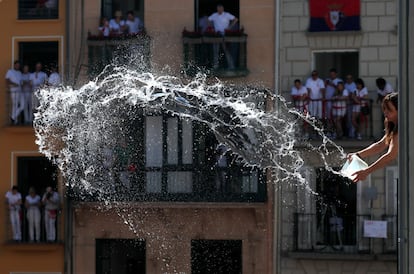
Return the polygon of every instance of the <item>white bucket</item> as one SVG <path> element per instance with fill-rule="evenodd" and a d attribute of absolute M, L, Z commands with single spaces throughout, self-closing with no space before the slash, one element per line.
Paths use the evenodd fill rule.
<path fill-rule="evenodd" d="M 356 177 L 351 175 L 358 171 L 364 169 L 368 167 L 368 164 L 355 154 L 352 156 L 352 160 L 350 161 L 347 159 L 340 172 L 343 176 L 347 177 L 352 180 Z"/>

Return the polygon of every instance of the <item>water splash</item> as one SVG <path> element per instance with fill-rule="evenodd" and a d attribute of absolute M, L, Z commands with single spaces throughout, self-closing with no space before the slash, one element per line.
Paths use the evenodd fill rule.
<path fill-rule="evenodd" d="M 134 136 L 139 129 L 136 122 L 144 115 L 165 114 L 178 117 L 206 125 L 214 134 L 219 142 L 224 143 L 245 165 L 258 167 L 271 171 L 271 181 L 279 185 L 289 183 L 297 184 L 314 194 L 300 171 L 304 165 L 303 153 L 311 153 L 320 160 L 327 169 L 332 171 L 331 166 L 343 161 L 346 154 L 327 137 L 314 119 L 288 107 L 287 101 L 280 97 L 274 97 L 268 92 L 260 92 L 256 89 L 227 86 L 218 81 L 211 83 L 202 73 L 190 80 L 183 80 L 175 76 L 144 73 L 121 66 L 108 67 L 99 77 L 78 89 L 68 87 L 64 88 L 44 89 L 38 92 L 40 104 L 34 123 L 38 144 L 41 152 L 57 163 L 64 176 L 66 183 L 76 187 L 82 191 L 78 195 L 87 195 L 93 192 L 98 194 L 97 199 L 103 201 L 117 201 L 112 183 L 114 174 L 110 167 L 111 157 L 109 151 L 135 142 Z M 321 142 L 317 145 L 299 140 L 297 134 L 299 126 L 305 120 L 320 136 Z M 277 111 L 266 111 L 264 103 L 269 99 L 278 101 Z M 304 145 L 304 149 L 297 149 L 297 144 Z M 136 147 L 132 154 L 139 152 Z"/>

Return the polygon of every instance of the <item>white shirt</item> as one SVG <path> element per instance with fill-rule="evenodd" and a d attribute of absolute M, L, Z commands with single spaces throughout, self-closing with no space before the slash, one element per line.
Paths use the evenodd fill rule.
<path fill-rule="evenodd" d="M 326 88 L 326 99 L 330 99 L 334 96 L 336 89 L 337 84 L 343 80 L 339 78 L 332 79 L 330 78 L 326 80 L 334 84 L 334 86 L 331 85 L 327 85 Z"/>
<path fill-rule="evenodd" d="M 291 90 L 291 95 L 294 96 L 301 96 L 308 93 L 308 91 L 306 87 L 305 86 L 301 86 L 300 90 L 299 88 L 298 90 L 294 85 Z"/>
<path fill-rule="evenodd" d="M 310 99 L 316 100 L 317 99 L 322 99 L 322 94 L 321 89 L 324 89 L 325 87 L 324 83 L 322 79 L 318 78 L 315 80 L 311 77 L 307 79 L 306 84 L 305 86 L 310 89 L 310 93 L 309 95 Z"/>
<path fill-rule="evenodd" d="M 118 24 L 115 19 L 111 19 L 109 23 L 110 29 L 112 31 L 119 33 L 119 34 L 122 33 L 121 27 L 125 25 L 125 21 L 123 20 L 121 20 Z"/>
<path fill-rule="evenodd" d="M 360 98 L 362 98 L 367 95 L 368 95 L 368 91 L 366 87 L 362 88 L 362 89 L 358 91 L 356 88 L 355 93 L 355 95 Z"/>
<path fill-rule="evenodd" d="M 38 72 L 34 72 L 30 75 L 30 79 L 32 83 L 33 90 L 35 90 L 42 85 L 44 85 L 47 81 L 48 78 L 46 73 L 42 71 Z"/>
<path fill-rule="evenodd" d="M 47 193 L 44 194 L 42 199 L 45 205 L 45 209 L 48 210 L 54 210 L 59 208 L 59 195 L 57 192 L 53 191 L 51 196 L 50 199 L 47 199 Z"/>
<path fill-rule="evenodd" d="M 8 191 L 5 196 L 7 199 L 9 205 L 14 207 L 15 210 L 20 209 L 20 205 L 13 205 L 16 203 L 22 198 L 20 193 L 18 192 L 15 194 L 12 193 L 12 191 Z"/>
<path fill-rule="evenodd" d="M 105 26 L 102 26 L 98 27 L 98 29 L 101 33 L 102 31 L 103 36 L 108 37 L 110 33 L 110 28 Z"/>
<path fill-rule="evenodd" d="M 48 79 L 48 84 L 52 86 L 59 86 L 61 83 L 61 79 L 59 74 L 60 73 L 55 72 L 51 73 Z"/>
<path fill-rule="evenodd" d="M 40 196 L 39 195 L 35 195 L 33 198 L 31 195 L 27 195 L 25 199 L 28 204 L 29 204 L 29 208 L 39 208 L 39 203 L 41 200 Z"/>
<path fill-rule="evenodd" d="M 30 79 L 30 73 L 22 73 L 21 81 L 22 91 L 25 92 L 31 92 Z"/>
<path fill-rule="evenodd" d="M 390 93 L 394 92 L 394 90 L 390 84 L 388 83 L 387 82 L 383 90 L 378 89 L 377 91 L 381 96 L 385 96 Z"/>
<path fill-rule="evenodd" d="M 344 84 L 345 89 L 347 89 L 349 93 L 354 93 L 355 89 L 356 91 L 356 86 L 355 82 L 347 83 L 346 81 Z"/>
<path fill-rule="evenodd" d="M 128 27 L 128 33 L 132 34 L 137 33 L 140 31 L 142 25 L 141 21 L 137 16 L 136 18 L 135 16 L 134 21 L 126 20 L 125 23 Z"/>
<path fill-rule="evenodd" d="M 223 12 L 220 14 L 216 12 L 217 13 L 213 13 L 208 19 L 209 21 L 213 22 L 215 31 L 224 34 L 225 32 L 225 28 L 226 30 L 229 26 L 231 21 L 235 19 L 235 16 L 227 12 Z"/>
<path fill-rule="evenodd" d="M 11 81 L 13 83 L 19 85 L 19 87 L 9 87 L 11 91 L 18 91 L 20 90 L 20 86 L 22 78 L 22 74 L 21 71 L 13 69 L 9 69 L 6 74 L 5 79 L 7 79 Z"/>

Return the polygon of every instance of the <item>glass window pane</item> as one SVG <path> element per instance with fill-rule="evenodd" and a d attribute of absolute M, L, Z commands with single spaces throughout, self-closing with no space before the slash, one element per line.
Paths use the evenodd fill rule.
<path fill-rule="evenodd" d="M 183 120 L 182 123 L 182 143 L 183 141 L 182 148 L 182 158 L 183 164 L 192 164 L 193 162 L 193 137 L 192 122 L 188 120 Z"/>
<path fill-rule="evenodd" d="M 191 193 L 192 191 L 192 172 L 168 172 L 168 192 L 171 193 Z"/>
<path fill-rule="evenodd" d="M 146 162 L 146 167 L 161 167 L 162 165 L 163 146 L 162 145 L 162 116 L 146 116 L 145 132 L 145 136 Z"/>
<path fill-rule="evenodd" d="M 147 172 L 146 175 L 146 192 L 149 193 L 161 193 L 162 187 L 162 173 L 160 172 Z"/>
<path fill-rule="evenodd" d="M 167 160 L 168 164 L 178 164 L 178 119 L 176 118 L 169 118 L 167 123 L 168 125 L 167 132 Z"/>

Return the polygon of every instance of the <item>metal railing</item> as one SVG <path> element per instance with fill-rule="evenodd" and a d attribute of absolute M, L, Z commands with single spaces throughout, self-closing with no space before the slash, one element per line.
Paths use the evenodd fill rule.
<path fill-rule="evenodd" d="M 220 77 L 239 77 L 248 75 L 247 62 L 247 34 L 243 33 L 243 31 L 227 32 L 224 36 L 214 33 L 206 33 L 202 34 L 198 32 L 191 32 L 184 30 L 182 39 L 183 43 L 184 57 L 184 70 L 187 75 L 192 76 L 199 72 Z"/>
<path fill-rule="evenodd" d="M 333 216 L 323 216 L 320 214 L 294 213 L 294 251 L 309 252 L 332 253 L 347 253 L 351 254 L 366 253 L 371 253 L 371 238 L 363 238 L 363 224 L 365 220 L 371 220 L 371 215 L 355 215 Z"/>
<path fill-rule="evenodd" d="M 343 100 L 331 99 L 316 99 L 318 100 L 309 99 L 303 100 L 292 98 L 293 107 L 297 109 L 301 113 L 308 114 L 317 120 L 323 128 L 328 137 L 337 138 L 347 137 L 352 138 L 356 138 L 358 137 L 351 127 L 352 123 L 352 116 L 356 114 L 355 119 L 358 125 L 361 138 L 368 139 L 373 139 L 373 119 L 372 115 L 373 103 L 373 99 L 361 99 L 361 104 L 355 104 L 347 99 Z M 301 136 L 308 135 L 312 135 L 313 131 L 312 127 L 307 122 L 303 122 L 300 134 Z"/>
<path fill-rule="evenodd" d="M 18 19 L 21 20 L 44 19 L 58 19 L 59 15 L 59 0 L 47 0 L 43 1 L 23 0 L 18 0 Z"/>
<path fill-rule="evenodd" d="M 393 253 L 397 253 L 398 247 L 398 234 L 397 227 L 398 225 L 397 220 L 397 216 L 395 215 L 383 215 L 382 218 L 385 221 L 387 221 L 387 237 L 384 241 L 383 252 L 386 254 Z"/>
<path fill-rule="evenodd" d="M 63 241 L 63 236 L 61 232 L 61 215 L 60 210 L 56 210 L 55 223 L 55 231 L 56 235 L 55 240 L 47 240 L 46 229 L 45 214 L 49 214 L 44 211 L 44 207 L 40 208 L 40 215 L 38 220 L 40 220 L 39 227 L 39 232 L 36 232 L 36 226 L 34 225 L 32 226 L 28 219 L 28 210 L 22 205 L 18 213 L 19 219 L 17 224 L 19 225 L 21 235 L 21 239 L 17 240 L 14 234 L 16 229 L 12 227 L 12 223 L 12 219 L 10 215 L 13 214 L 6 205 L 5 224 L 5 230 L 6 234 L 5 236 L 6 242 L 23 243 L 31 243 L 35 244 L 42 243 L 55 243 Z M 35 229 L 33 232 L 33 239 L 30 235 L 32 232 L 28 231 L 34 227 Z M 39 238 L 38 238 L 36 233 L 39 233 Z M 13 220 L 15 223 L 16 226 L 16 220 Z"/>

